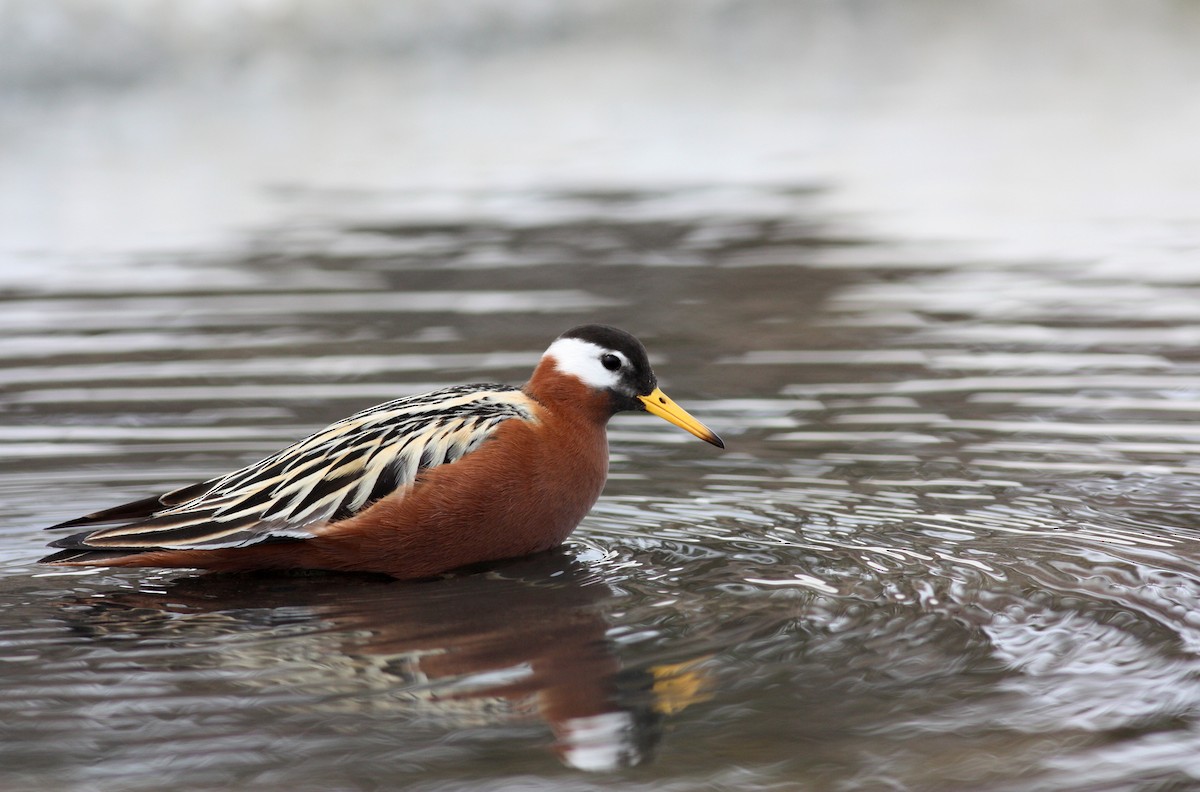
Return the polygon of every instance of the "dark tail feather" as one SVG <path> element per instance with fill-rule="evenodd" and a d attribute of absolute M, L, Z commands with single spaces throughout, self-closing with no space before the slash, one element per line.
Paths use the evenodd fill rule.
<path fill-rule="evenodd" d="M 48 527 L 47 530 L 51 530 L 112 522 L 129 521 L 148 517 L 164 507 L 158 495 L 144 499 L 99 511 L 80 517 L 65 521 Z"/>
<path fill-rule="evenodd" d="M 42 564 L 72 564 L 83 565 L 94 564 L 101 565 L 105 562 L 137 554 L 138 551 L 118 550 L 102 550 L 68 549 L 46 556 L 38 561 Z"/>
<path fill-rule="evenodd" d="M 48 543 L 47 547 L 64 548 L 75 550 L 89 550 L 94 548 L 88 548 L 86 540 L 97 531 L 89 530 L 58 539 Z M 128 553 L 129 549 L 124 551 Z"/>
<path fill-rule="evenodd" d="M 46 530 L 51 530 L 116 522 L 126 522 L 148 518 L 163 509 L 184 503 L 208 492 L 217 483 L 215 479 L 173 490 L 159 496 L 153 496 L 99 511 L 50 526 Z"/>

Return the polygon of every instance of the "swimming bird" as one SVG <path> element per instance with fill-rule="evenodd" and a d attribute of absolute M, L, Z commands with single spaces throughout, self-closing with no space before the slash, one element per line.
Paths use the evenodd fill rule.
<path fill-rule="evenodd" d="M 181 567 L 230 572 L 266 569 L 314 569 L 384 573 L 402 579 L 424 578 L 482 562 L 529 555 L 561 544 L 590 510 L 604 487 L 608 469 L 607 421 L 619 411 L 648 411 L 723 449 L 721 439 L 662 392 L 641 341 L 620 329 L 592 324 L 570 329 L 551 343 L 524 387 L 490 384 L 461 385 L 387 402 L 345 418 L 251 465 L 216 478 L 63 522 L 51 528 L 90 526 L 87 530 L 50 543 L 61 550 L 40 561 L 61 566 Z"/>

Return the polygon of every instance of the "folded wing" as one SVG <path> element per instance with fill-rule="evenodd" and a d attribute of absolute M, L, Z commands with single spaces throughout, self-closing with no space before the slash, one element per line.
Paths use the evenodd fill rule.
<path fill-rule="evenodd" d="M 519 389 L 501 385 L 471 385 L 451 388 L 381 404 L 336 423 L 256 463 L 221 477 L 61 523 L 53 528 L 117 523 L 113 527 L 89 530 L 52 542 L 51 546 L 76 550 L 133 552 L 158 549 L 213 549 L 239 547 L 263 542 L 311 538 L 318 527 L 353 516 L 377 500 L 412 486 L 422 470 L 456 462 L 482 444 L 507 420 L 534 420 L 534 402 Z"/>

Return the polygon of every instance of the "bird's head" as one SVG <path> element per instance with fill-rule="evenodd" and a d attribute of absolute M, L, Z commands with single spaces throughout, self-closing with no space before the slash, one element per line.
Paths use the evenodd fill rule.
<path fill-rule="evenodd" d="M 554 341 L 543 356 L 544 361 L 549 358 L 559 373 L 575 377 L 586 386 L 609 395 L 613 412 L 632 410 L 649 412 L 682 428 L 705 441 L 722 448 L 724 444 L 718 436 L 670 399 L 658 386 L 645 349 L 639 340 L 627 332 L 604 325 L 589 324 L 570 329 Z"/>

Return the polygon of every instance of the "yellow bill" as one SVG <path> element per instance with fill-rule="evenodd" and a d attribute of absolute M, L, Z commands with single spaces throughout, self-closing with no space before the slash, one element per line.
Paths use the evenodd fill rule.
<path fill-rule="evenodd" d="M 660 388 L 656 388 L 649 395 L 637 397 L 643 404 L 648 412 L 684 429 L 699 438 L 720 448 L 725 448 L 723 441 L 711 430 L 705 426 L 672 400 Z"/>

